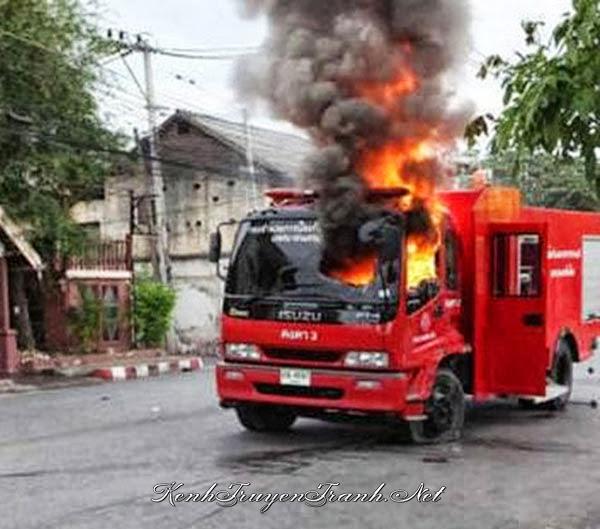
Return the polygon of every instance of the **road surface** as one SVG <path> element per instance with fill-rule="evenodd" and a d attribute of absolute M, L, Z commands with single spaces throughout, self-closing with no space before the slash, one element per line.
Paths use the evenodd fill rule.
<path fill-rule="evenodd" d="M 596 529 L 600 528 L 600 412 L 585 404 L 600 393 L 600 376 L 587 374 L 587 367 L 579 366 L 573 405 L 565 414 L 519 410 L 508 402 L 470 408 L 464 440 L 444 447 L 418 447 L 401 443 L 386 429 L 300 420 L 291 433 L 280 436 L 250 434 L 242 430 L 231 411 L 219 410 L 214 393 L 213 370 L 146 380 L 0 397 L 0 528 L 85 528 L 257 528 L 296 529 L 305 527 L 479 529 Z M 316 489 L 319 483 L 339 483 L 334 493 L 372 493 L 384 482 L 383 496 L 397 490 L 416 491 L 421 483 L 433 491 L 446 487 L 435 502 L 330 502 L 320 507 L 292 501 L 274 503 L 266 513 L 260 513 L 266 502 L 242 502 L 226 508 L 211 502 L 175 502 L 151 502 L 161 496 L 153 490 L 157 483 L 182 483 L 179 493 L 204 493 L 216 482 L 221 490 L 233 483 L 251 483 L 244 491 L 251 493 L 300 493 Z"/>

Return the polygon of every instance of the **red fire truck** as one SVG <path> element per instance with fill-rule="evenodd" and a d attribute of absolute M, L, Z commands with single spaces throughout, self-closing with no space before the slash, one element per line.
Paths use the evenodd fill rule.
<path fill-rule="evenodd" d="M 437 442 L 459 439 L 463 428 L 465 395 L 477 400 L 500 397 L 515 398 L 522 406 L 563 410 L 569 401 L 573 382 L 573 363 L 588 359 L 600 343 L 600 214 L 523 207 L 518 190 L 489 187 L 477 190 L 443 192 L 440 196 L 448 212 L 442 230 L 442 243 L 436 257 L 437 278 L 407 288 L 405 238 L 401 223 L 380 222 L 363 230 L 378 243 L 380 271 L 369 284 L 355 287 L 320 272 L 321 246 L 317 209 L 318 196 L 307 192 L 284 190 L 270 192 L 271 208 L 247 216 L 238 227 L 226 277 L 222 324 L 222 357 L 215 373 L 221 406 L 235 409 L 242 425 L 251 431 L 280 431 L 288 429 L 299 416 L 329 419 L 355 415 L 397 419 L 408 425 L 414 442 Z M 211 261 L 218 263 L 221 256 L 221 230 L 211 236 Z"/>

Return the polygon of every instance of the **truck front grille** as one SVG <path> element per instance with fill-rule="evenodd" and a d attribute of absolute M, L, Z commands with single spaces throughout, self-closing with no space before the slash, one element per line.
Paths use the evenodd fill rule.
<path fill-rule="evenodd" d="M 334 363 L 339 361 L 343 353 L 339 351 L 324 351 L 304 350 L 286 349 L 266 348 L 264 350 L 264 354 L 271 359 L 284 360 L 293 360 L 311 362 Z"/>
<path fill-rule="evenodd" d="M 260 393 L 270 395 L 324 399 L 333 400 L 337 400 L 343 397 L 344 391 L 336 388 L 320 387 L 283 386 L 285 385 L 261 383 L 255 383 L 255 389 Z"/>

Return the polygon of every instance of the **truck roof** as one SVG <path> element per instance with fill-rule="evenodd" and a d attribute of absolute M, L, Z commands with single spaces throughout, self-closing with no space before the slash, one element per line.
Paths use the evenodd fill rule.
<path fill-rule="evenodd" d="M 520 191 L 516 188 L 488 186 L 464 190 L 446 190 L 440 191 L 439 195 L 452 217 L 462 217 L 476 212 L 482 215 L 490 221 L 519 221 L 534 220 L 539 221 L 566 218 L 596 221 L 600 221 L 600 214 L 596 212 L 577 211 L 527 206 L 522 204 Z M 319 199 L 319 194 L 313 190 L 306 190 L 295 188 L 279 188 L 266 191 L 265 196 L 272 201 L 267 209 L 251 214 L 251 218 L 275 217 L 285 212 L 286 217 L 299 217 L 313 214 L 315 205 Z M 411 192 L 404 187 L 375 189 L 370 190 L 367 199 L 373 202 L 402 197 Z"/>
<path fill-rule="evenodd" d="M 294 188 L 278 188 L 265 191 L 265 196 L 270 199 L 275 206 L 280 207 L 284 207 L 287 205 L 298 205 L 302 204 L 313 203 L 319 199 L 319 195 L 317 191 L 313 190 L 305 190 Z M 394 198 L 399 198 L 405 196 L 410 193 L 409 189 L 402 187 L 369 189 L 367 195 L 367 201 L 373 201 Z"/>

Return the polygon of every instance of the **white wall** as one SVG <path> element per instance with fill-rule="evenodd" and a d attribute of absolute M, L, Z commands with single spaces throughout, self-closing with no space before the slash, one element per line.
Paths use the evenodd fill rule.
<path fill-rule="evenodd" d="M 218 339 L 219 325 L 219 316 L 221 311 L 222 295 L 222 282 L 216 277 L 214 264 L 210 263 L 205 259 L 172 260 L 173 284 L 177 292 L 177 301 L 175 311 L 175 326 L 179 341 L 187 348 L 200 351 L 212 345 Z"/>

